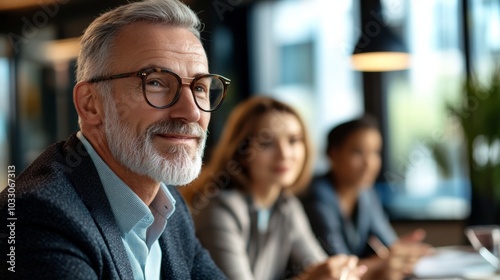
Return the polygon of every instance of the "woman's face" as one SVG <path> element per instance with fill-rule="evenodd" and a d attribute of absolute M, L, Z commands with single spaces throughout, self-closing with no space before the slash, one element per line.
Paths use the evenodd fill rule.
<path fill-rule="evenodd" d="M 265 114 L 257 125 L 254 132 L 254 136 L 250 142 L 250 146 L 251 152 L 247 160 L 247 166 L 252 185 L 266 186 L 271 187 L 275 186 L 283 187 L 287 187 L 293 184 L 297 179 L 304 166 L 306 155 L 306 148 L 304 140 L 304 133 L 300 123 L 296 116 L 289 113 L 277 112 L 273 111 Z"/>
<path fill-rule="evenodd" d="M 355 131 L 345 139 L 344 143 L 340 147 L 332 149 L 329 154 L 333 167 L 333 171 L 338 184 L 357 187 L 358 188 L 372 186 L 376 179 L 381 167 L 381 158 L 382 138 L 378 130 L 370 128 L 363 128 Z"/>

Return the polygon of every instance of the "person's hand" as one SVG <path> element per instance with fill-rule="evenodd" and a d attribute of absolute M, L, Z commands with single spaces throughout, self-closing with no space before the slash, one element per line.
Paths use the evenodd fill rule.
<path fill-rule="evenodd" d="M 354 256 L 349 256 L 341 254 L 340 255 L 332 256 L 322 263 L 317 264 L 310 267 L 301 275 L 297 279 L 304 280 L 359 280 L 366 271 L 366 266 L 358 266 L 358 258 Z"/>
<path fill-rule="evenodd" d="M 400 280 L 411 274 L 416 263 L 422 256 L 427 255 L 433 252 L 433 248 L 428 244 L 422 243 L 427 233 L 423 230 L 419 229 L 411 233 L 402 237 L 394 244 L 390 248 L 390 254 L 386 261 L 386 279 L 391 280 Z"/>

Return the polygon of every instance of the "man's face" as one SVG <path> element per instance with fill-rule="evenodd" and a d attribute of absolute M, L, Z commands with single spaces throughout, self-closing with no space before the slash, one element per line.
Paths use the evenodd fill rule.
<path fill-rule="evenodd" d="M 168 184 L 177 185 L 187 184 L 197 176 L 201 168 L 201 162 L 210 114 L 202 111 L 196 106 L 191 90 L 188 86 L 182 86 L 180 97 L 174 105 L 166 109 L 152 108 L 143 98 L 141 80 L 138 76 L 128 78 L 112 80 L 112 101 L 105 105 L 105 129 L 107 141 L 112 154 L 120 163 L 134 172 Z M 185 29 L 168 27 L 156 24 L 136 23 L 123 29 L 116 38 L 110 63 L 110 74 L 126 73 L 152 67 L 164 68 L 176 73 L 181 77 L 192 77 L 208 73 L 208 65 L 205 52 L 200 42 L 192 33 Z"/>

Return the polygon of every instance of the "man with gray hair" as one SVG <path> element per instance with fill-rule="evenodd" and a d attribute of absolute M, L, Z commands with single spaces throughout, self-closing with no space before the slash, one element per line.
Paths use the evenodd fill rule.
<path fill-rule="evenodd" d="M 12 210 L 9 203 L 15 200 L 15 244 L 10 244 L 7 239 L 0 240 L 2 260 L 1 280 L 10 276 L 20 279 L 226 279 L 196 239 L 189 212 L 175 186 L 187 184 L 197 177 L 200 171 L 210 113 L 222 104 L 230 80 L 215 74 L 209 74 L 206 54 L 200 41 L 200 21 L 192 10 L 177 0 L 147 0 L 128 4 L 102 14 L 89 26 L 82 37 L 80 54 L 77 63 L 77 81 L 73 93 L 74 102 L 79 118 L 80 130 L 67 140 L 50 146 L 24 171 L 17 177 L 14 198 L 8 187 L 0 195 L 0 210 L 2 221 L 8 221 Z M 9 236 L 10 227 L 1 226 L 0 237 Z"/>

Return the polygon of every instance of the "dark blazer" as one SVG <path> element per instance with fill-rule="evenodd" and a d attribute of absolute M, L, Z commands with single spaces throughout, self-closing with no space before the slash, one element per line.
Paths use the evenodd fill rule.
<path fill-rule="evenodd" d="M 0 279 L 47 279 L 133 279 L 133 273 L 115 220 L 96 169 L 82 142 L 74 134 L 65 142 L 56 143 L 43 152 L 31 165 L 16 178 L 15 195 L 15 205 L 9 204 L 8 195 L 10 189 L 5 189 L 0 195 Z M 193 224 L 185 203 L 175 187 L 168 188 L 176 200 L 176 211 L 168 220 L 166 228 L 159 241 L 162 252 L 161 279 L 226 279 L 200 244 L 195 235 Z M 15 263 L 6 262 L 13 258 L 8 256 L 13 250 L 15 254 Z M 15 264 L 15 273 L 7 270 Z M 4 224 L 15 223 L 15 229 Z"/>
<path fill-rule="evenodd" d="M 328 173 L 324 175 L 315 177 L 308 189 L 300 198 L 312 227 L 314 233 L 324 249 L 329 255 L 340 254 L 352 254 L 361 257 L 366 257 L 374 253 L 368 244 L 368 240 L 372 235 L 378 237 L 384 245 L 389 246 L 396 241 L 397 236 L 383 210 L 382 206 L 378 197 L 371 187 L 361 192 L 358 198 L 355 218 L 345 217 L 342 213 L 340 209 L 337 195 Z"/>

